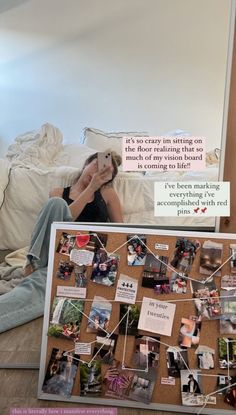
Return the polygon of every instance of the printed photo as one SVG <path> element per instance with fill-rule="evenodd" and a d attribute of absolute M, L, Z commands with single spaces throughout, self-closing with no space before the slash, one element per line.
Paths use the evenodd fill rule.
<path fill-rule="evenodd" d="M 187 350 L 185 349 L 181 349 L 181 348 L 177 346 L 175 347 L 171 347 L 171 346 L 167 348 L 166 352 L 167 362 L 168 376 L 171 377 L 179 378 L 180 376 L 180 372 L 181 370 L 185 370 L 188 366 L 188 357 Z"/>
<path fill-rule="evenodd" d="M 101 395 L 102 391 L 102 383 L 101 366 L 101 362 L 96 360 L 94 360 L 89 367 L 88 364 L 84 363 L 80 363 L 80 396 L 93 397 L 97 397 Z"/>
<path fill-rule="evenodd" d="M 59 278 L 66 281 L 69 280 L 74 269 L 74 265 L 71 262 L 60 260 L 58 267 L 58 270 L 56 274 L 57 278 Z"/>
<path fill-rule="evenodd" d="M 94 333 L 99 332 L 97 331 L 101 330 L 106 333 L 107 333 L 108 328 L 112 309 L 112 303 L 111 303 L 103 297 L 95 296 L 93 301 L 89 315 L 87 328 L 87 332 Z"/>
<path fill-rule="evenodd" d="M 143 235 L 128 235 L 127 238 L 127 259 L 128 265 L 134 266 L 137 265 L 143 265 L 145 264 L 147 251 L 146 244 L 146 237 Z"/>
<path fill-rule="evenodd" d="M 132 335 L 134 336 L 138 334 L 138 324 L 140 313 L 140 308 L 136 305 L 120 304 L 120 315 L 119 322 L 120 320 L 119 329 L 119 334 L 123 334 Z"/>
<path fill-rule="evenodd" d="M 217 270 L 222 264 L 222 252 L 223 246 L 221 243 L 217 243 L 212 241 L 205 241 L 201 249 L 200 256 L 200 273 L 201 273 L 205 275 L 211 275 L 214 271 L 214 276 L 221 276 L 221 269 Z"/>
<path fill-rule="evenodd" d="M 221 303 L 222 313 L 220 321 L 220 333 L 223 334 L 236 334 L 236 290 L 224 291 L 222 289 L 221 294 Z"/>
<path fill-rule="evenodd" d="M 185 294 L 187 291 L 187 281 L 188 281 L 187 277 L 188 276 L 183 273 L 181 273 L 173 272 L 171 276 L 170 282 L 170 286 L 171 292 L 173 292 L 177 294 Z"/>
<path fill-rule="evenodd" d="M 85 249 L 90 251 L 95 252 L 99 249 L 104 249 L 102 248 L 106 247 L 107 239 L 108 238 L 107 234 L 90 232 L 88 233 L 78 233 L 76 236 L 76 246 L 80 249 Z"/>
<path fill-rule="evenodd" d="M 140 335 L 135 337 L 135 345 L 132 363 L 135 368 L 138 369 L 143 369 L 153 367 L 158 367 L 160 348 L 160 337 L 152 337 L 144 336 Z"/>
<path fill-rule="evenodd" d="M 197 355 L 198 361 L 198 365 L 199 369 L 204 369 L 208 370 L 210 369 L 214 369 L 214 360 L 215 350 L 207 346 L 203 345 L 199 345 L 195 353 Z"/>
<path fill-rule="evenodd" d="M 56 348 L 53 348 L 42 388 L 43 392 L 50 394 L 54 394 L 66 397 L 70 397 L 71 395 L 78 366 L 78 362 L 79 356 L 75 354 L 70 352 L 66 352 Z"/>
<path fill-rule="evenodd" d="M 76 240 L 76 236 L 74 235 L 70 235 L 64 232 L 63 232 L 58 245 L 57 248 L 56 252 L 60 253 L 61 254 L 70 255 L 71 250 L 75 247 Z"/>
<path fill-rule="evenodd" d="M 74 270 L 75 276 L 75 285 L 76 287 L 85 288 L 87 285 L 87 267 L 84 265 L 77 265 L 79 266 L 75 266 Z"/>
<path fill-rule="evenodd" d="M 188 406 L 198 406 L 202 404 L 202 399 L 203 397 L 201 385 L 200 380 L 201 382 L 200 371 L 196 370 L 191 370 L 191 372 L 188 370 L 181 370 L 181 386 L 182 404 Z"/>
<path fill-rule="evenodd" d="M 236 289 L 236 275 L 224 275 L 221 279 L 221 288 L 225 290 L 231 290 Z"/>
<path fill-rule="evenodd" d="M 219 367 L 222 369 L 235 369 L 236 367 L 236 339 L 229 338 L 224 337 L 218 339 L 219 362 Z"/>
<path fill-rule="evenodd" d="M 236 273 L 236 244 L 230 244 L 230 256 L 232 256 L 230 262 L 230 272 L 234 274 Z"/>
<path fill-rule="evenodd" d="M 91 281 L 108 286 L 112 286 L 115 284 L 117 273 L 118 266 L 120 257 L 118 255 L 112 254 L 108 255 L 106 252 L 99 250 L 95 255 L 91 277 Z"/>
<path fill-rule="evenodd" d="M 236 376 L 231 376 L 230 380 L 229 378 L 229 381 L 227 377 L 227 381 L 228 385 L 233 385 L 228 390 L 227 388 L 224 394 L 224 402 L 230 405 L 231 406 L 236 408 Z M 227 385 L 227 384 L 225 385 L 226 387 Z"/>
<path fill-rule="evenodd" d="M 156 285 L 160 285 L 164 283 L 165 283 L 169 284 L 169 280 L 166 274 L 167 269 L 168 257 L 164 256 L 155 256 L 151 253 L 147 253 L 142 276 L 142 286 L 144 287 L 151 288 L 155 288 Z"/>
<path fill-rule="evenodd" d="M 182 347 L 190 348 L 190 347 L 198 345 L 200 340 L 201 319 L 200 315 L 199 317 L 195 316 L 191 316 L 188 318 L 182 318 L 181 320 L 181 324 L 179 336 L 179 345 Z"/>
<path fill-rule="evenodd" d="M 178 270 L 184 273 L 184 274 L 188 274 L 190 272 L 196 253 L 199 249 L 200 245 L 199 241 L 191 241 L 185 238 L 178 238 L 176 242 L 175 250 L 174 253 L 173 258 L 171 261 L 171 265 Z"/>
<path fill-rule="evenodd" d="M 221 315 L 221 306 L 220 302 L 219 293 L 213 278 L 206 282 L 199 281 L 195 281 L 191 280 L 190 284 L 192 293 L 193 293 L 194 301 L 197 311 L 198 315 L 203 316 L 201 317 L 209 320 L 212 319 L 219 319 Z"/>
<path fill-rule="evenodd" d="M 73 341 L 79 339 L 81 320 L 82 322 L 82 314 L 84 306 L 84 301 L 77 299 L 68 298 L 64 297 L 58 297 L 56 296 L 53 301 L 51 317 L 48 332 L 48 336 L 68 338 Z"/>
<path fill-rule="evenodd" d="M 148 371 L 149 372 L 134 372 L 129 393 L 129 399 L 140 402 L 148 404 L 151 400 L 153 391 L 155 384 L 157 375 L 157 371 L 154 367 L 150 367 Z"/>
<path fill-rule="evenodd" d="M 116 348 L 117 336 L 116 334 L 113 334 L 108 337 L 107 336 L 104 332 L 100 332 L 97 334 L 95 346 L 94 344 L 93 356 L 95 356 L 96 360 L 101 360 L 102 363 L 111 365 L 114 359 L 115 349 Z"/>
<path fill-rule="evenodd" d="M 105 393 L 105 397 L 111 397 L 117 399 L 129 399 L 129 395 L 131 387 L 132 380 L 135 372 L 128 369 L 122 369 L 122 366 L 120 362 L 114 359 L 112 364 L 105 373 L 104 378 L 106 388 Z"/>

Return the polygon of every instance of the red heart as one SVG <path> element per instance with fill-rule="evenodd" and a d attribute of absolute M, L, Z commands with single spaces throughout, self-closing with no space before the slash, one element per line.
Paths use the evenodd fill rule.
<path fill-rule="evenodd" d="M 90 240 L 90 236 L 89 235 L 81 234 L 77 234 L 76 237 L 76 242 L 78 247 L 80 248 L 88 244 L 89 240 Z"/>

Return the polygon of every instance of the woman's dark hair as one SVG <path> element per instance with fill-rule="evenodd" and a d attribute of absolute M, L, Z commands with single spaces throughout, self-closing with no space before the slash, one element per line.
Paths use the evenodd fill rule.
<path fill-rule="evenodd" d="M 111 151 L 111 157 L 113 168 L 112 177 L 113 178 L 104 184 L 107 184 L 113 181 L 116 176 L 118 172 L 118 168 L 121 164 L 122 160 L 121 156 L 117 153 L 113 151 Z M 85 162 L 82 170 L 95 159 L 98 157 L 98 152 L 94 153 L 87 158 Z M 79 178 L 78 176 L 77 180 Z"/>

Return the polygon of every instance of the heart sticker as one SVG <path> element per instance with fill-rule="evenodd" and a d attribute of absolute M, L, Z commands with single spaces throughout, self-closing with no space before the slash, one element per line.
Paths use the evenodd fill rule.
<path fill-rule="evenodd" d="M 76 237 L 76 242 L 78 247 L 80 248 L 88 244 L 89 240 L 90 240 L 90 236 L 86 234 L 77 234 Z"/>

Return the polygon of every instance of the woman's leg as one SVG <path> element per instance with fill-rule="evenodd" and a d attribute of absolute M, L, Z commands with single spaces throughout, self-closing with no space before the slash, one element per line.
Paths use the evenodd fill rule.
<path fill-rule="evenodd" d="M 48 255 L 50 238 L 51 224 L 54 222 L 63 222 L 72 221 L 72 217 L 68 206 L 66 202 L 61 198 L 57 197 L 53 197 L 48 200 L 40 212 L 32 234 L 29 250 L 27 257 L 28 262 L 32 263 L 38 268 L 47 266 L 48 260 Z"/>
<path fill-rule="evenodd" d="M 47 269 L 51 224 L 55 221 L 72 221 L 69 208 L 65 201 L 60 198 L 51 198 L 44 206 L 40 213 L 33 232 L 31 241 L 29 254 L 27 256 L 29 260 L 36 264 L 37 268 L 34 272 L 27 277 L 10 292 L 0 296 L 0 333 L 32 320 L 43 315 L 44 309 L 44 303 L 46 284 Z"/>

